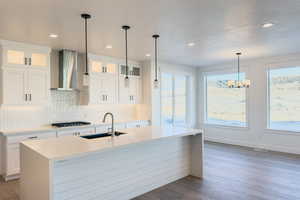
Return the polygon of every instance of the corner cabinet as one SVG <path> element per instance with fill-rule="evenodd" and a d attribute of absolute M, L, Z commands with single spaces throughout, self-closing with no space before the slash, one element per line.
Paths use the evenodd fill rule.
<path fill-rule="evenodd" d="M 130 66 L 129 67 L 128 74 L 129 79 L 128 84 L 127 86 L 125 80 L 126 66 L 124 65 L 120 65 L 119 67 L 120 71 L 119 78 L 119 102 L 122 104 L 137 104 L 141 103 L 141 89 L 142 89 L 141 85 L 142 83 L 141 78 L 140 67 L 136 65 Z"/>
<path fill-rule="evenodd" d="M 1 94 L 1 101 L 0 101 L 2 105 L 39 105 L 47 103 L 49 95 L 50 83 L 50 49 L 46 47 L 35 46 L 26 44 L 7 41 L 0 41 L 1 47 L 1 65 L 0 69 L 1 81 L 1 86 L 0 90 Z"/>

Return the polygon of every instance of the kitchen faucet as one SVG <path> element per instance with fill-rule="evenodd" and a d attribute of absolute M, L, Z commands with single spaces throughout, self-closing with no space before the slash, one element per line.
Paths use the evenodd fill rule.
<path fill-rule="evenodd" d="M 110 115 L 112 120 L 111 125 L 111 132 L 112 136 L 115 136 L 114 125 L 114 117 L 112 113 L 110 112 L 109 112 L 105 113 L 105 114 L 102 121 L 104 123 L 106 119 L 107 116 Z"/>

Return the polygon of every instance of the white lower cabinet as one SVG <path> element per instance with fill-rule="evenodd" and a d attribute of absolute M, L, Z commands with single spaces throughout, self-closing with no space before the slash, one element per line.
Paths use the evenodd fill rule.
<path fill-rule="evenodd" d="M 22 135 L 2 136 L 0 138 L 0 145 L 1 149 L 0 162 L 1 166 L 0 167 L 2 170 L 0 171 L 5 180 L 9 180 L 14 179 L 19 177 L 20 169 L 20 142 L 27 140 L 31 140 L 51 138 L 63 136 L 67 136 L 71 135 L 78 136 L 90 135 L 98 133 L 105 133 L 111 131 L 111 124 L 102 125 L 91 127 L 82 127 L 70 128 L 50 131 L 46 132 L 31 134 L 30 133 Z M 115 130 L 121 130 L 127 128 L 136 128 L 140 127 L 149 126 L 151 122 L 144 120 L 146 121 L 140 120 L 142 121 L 136 121 L 124 123 L 115 123 Z"/>
<path fill-rule="evenodd" d="M 136 128 L 145 127 L 150 125 L 149 121 L 135 121 L 137 122 L 132 122 L 126 123 L 126 128 Z"/>
<path fill-rule="evenodd" d="M 67 130 L 58 130 L 57 133 L 57 137 L 63 136 L 67 136 L 71 135 L 76 136 L 81 136 L 95 134 L 95 128 L 93 127 L 89 128 L 79 128 Z"/>
<path fill-rule="evenodd" d="M 9 180 L 13 178 L 18 177 L 20 172 L 20 142 L 27 140 L 40 139 L 44 139 L 54 137 L 56 137 L 56 133 L 55 131 L 51 131 L 51 132 L 38 133 L 19 136 L 5 136 L 3 141 L 2 152 L 3 159 L 2 166 L 3 171 L 2 172 L 3 176 L 5 180 Z"/>

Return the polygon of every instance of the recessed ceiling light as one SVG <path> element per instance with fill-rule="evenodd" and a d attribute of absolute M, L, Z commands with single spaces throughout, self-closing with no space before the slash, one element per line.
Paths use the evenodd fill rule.
<path fill-rule="evenodd" d="M 52 38 L 57 38 L 59 36 L 56 34 L 49 34 L 49 37 Z"/>
<path fill-rule="evenodd" d="M 266 23 L 261 26 L 264 28 L 268 28 L 273 26 L 275 24 L 271 23 Z"/>
<path fill-rule="evenodd" d="M 112 49 L 112 45 L 106 45 L 107 50 L 108 49 Z"/>
<path fill-rule="evenodd" d="M 195 43 L 191 42 L 189 43 L 188 44 L 189 47 L 195 46 Z"/>
<path fill-rule="evenodd" d="M 150 54 L 146 54 L 146 57 L 150 57 L 152 55 Z"/>

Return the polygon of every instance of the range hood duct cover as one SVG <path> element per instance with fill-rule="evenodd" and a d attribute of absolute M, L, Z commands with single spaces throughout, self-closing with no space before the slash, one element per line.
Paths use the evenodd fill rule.
<path fill-rule="evenodd" d="M 59 87 L 57 88 L 52 88 L 52 90 L 60 90 L 67 91 L 78 90 L 78 69 L 77 64 L 78 60 L 78 56 L 76 51 L 68 50 L 63 50 L 59 51 Z"/>

